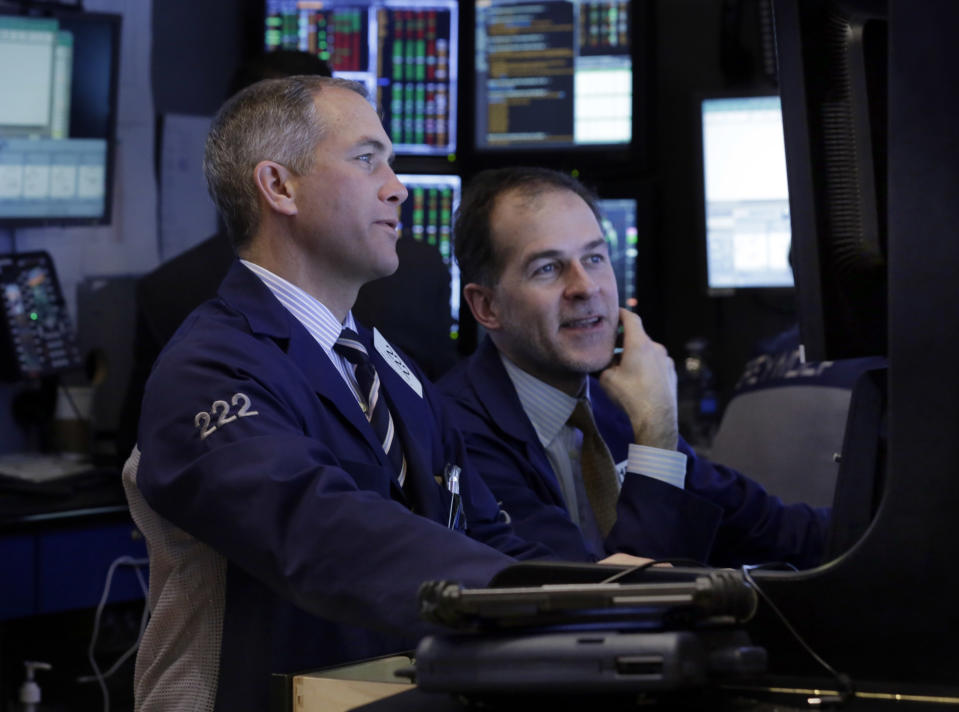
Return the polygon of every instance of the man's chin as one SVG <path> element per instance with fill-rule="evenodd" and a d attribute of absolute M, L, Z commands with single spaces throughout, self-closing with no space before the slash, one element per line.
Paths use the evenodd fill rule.
<path fill-rule="evenodd" d="M 399 266 L 399 261 L 398 258 L 391 261 L 387 260 L 380 264 L 375 269 L 375 274 L 370 281 L 386 277 L 395 273 Z"/>
<path fill-rule="evenodd" d="M 600 372 L 606 368 L 611 364 L 613 357 L 613 351 L 610 349 L 597 354 L 592 354 L 570 355 L 565 364 L 570 370 L 580 374 L 586 375 Z"/>

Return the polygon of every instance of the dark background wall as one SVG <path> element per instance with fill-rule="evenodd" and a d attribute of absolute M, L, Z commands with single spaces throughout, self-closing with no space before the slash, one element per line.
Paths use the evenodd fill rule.
<path fill-rule="evenodd" d="M 262 41 L 262 33 L 259 26 L 263 2 L 259 0 L 233 0 L 226 2 L 215 0 L 156 0 L 153 4 L 152 86 L 156 114 L 172 113 L 212 115 L 226 97 L 232 74 L 243 60 L 258 49 Z"/>

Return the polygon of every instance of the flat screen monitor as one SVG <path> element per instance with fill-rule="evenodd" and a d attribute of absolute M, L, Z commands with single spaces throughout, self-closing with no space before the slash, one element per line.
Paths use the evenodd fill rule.
<path fill-rule="evenodd" d="M 599 206 L 603 217 L 602 226 L 608 243 L 611 261 L 617 280 L 620 306 L 633 309 L 637 306 L 636 281 L 636 266 L 638 233 L 637 220 L 637 200 L 630 198 L 599 199 Z"/>
<path fill-rule="evenodd" d="M 294 49 L 314 53 L 329 63 L 334 76 L 360 81 L 367 85 L 377 104 L 397 155 L 447 155 L 455 153 L 457 144 L 458 4 L 455 0 L 266 0 L 265 23 L 265 50 Z"/>
<path fill-rule="evenodd" d="M 461 197 L 462 182 L 459 175 L 398 174 L 398 178 L 406 187 L 409 194 L 407 200 L 400 206 L 400 224 L 398 228 L 400 239 L 411 238 L 434 246 L 449 269 L 450 281 L 450 294 L 451 338 L 456 339 L 459 335 L 460 299 L 460 274 L 452 251 L 452 232 L 453 216 Z"/>
<path fill-rule="evenodd" d="M 0 225 L 106 224 L 111 218 L 112 171 L 116 114 L 118 59 L 121 20 L 119 15 L 68 11 L 46 13 L 42 16 L 14 15 L 0 9 L 0 199 Z"/>
<path fill-rule="evenodd" d="M 698 100 L 701 131 L 703 191 L 702 195 L 707 283 L 710 294 L 720 294 L 746 288 L 789 288 L 794 285 L 789 256 L 791 239 L 790 214 L 780 97 L 774 95 L 710 97 Z"/>
<path fill-rule="evenodd" d="M 627 1 L 593 2 L 582 0 L 543 0 L 535 3 L 510 0 L 481 0 L 475 3 L 475 70 L 476 74 L 475 141 L 476 150 L 561 149 L 580 147 L 625 146 L 633 140 L 633 118 L 632 3 Z"/>

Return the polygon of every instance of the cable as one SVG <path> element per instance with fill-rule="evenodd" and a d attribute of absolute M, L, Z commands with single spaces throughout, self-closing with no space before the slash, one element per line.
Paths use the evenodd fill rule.
<path fill-rule="evenodd" d="M 847 675 L 838 671 L 827 662 L 808 644 L 774 603 L 768 595 L 758 584 L 750 573 L 750 569 L 771 568 L 774 564 L 765 564 L 752 566 L 742 565 L 742 572 L 745 579 L 754 589 L 780 620 L 789 632 L 809 655 L 821 666 L 834 677 L 840 688 L 838 700 L 828 700 L 824 697 L 821 701 L 831 701 L 843 703 L 855 693 L 851 678 Z M 798 570 L 790 565 L 786 565 L 793 570 Z M 783 564 L 776 564 L 777 567 Z"/>
<path fill-rule="evenodd" d="M 107 573 L 104 589 L 96 610 L 92 635 L 88 651 L 88 660 L 95 675 L 90 676 L 84 676 L 77 678 L 77 682 L 84 683 L 96 680 L 100 687 L 104 702 L 104 712 L 109 712 L 110 702 L 106 680 L 138 649 L 149 615 L 148 587 L 139 568 L 148 565 L 149 559 L 136 559 L 130 556 L 121 556 L 112 562 Z M 136 641 L 105 673 L 101 672 L 95 658 L 95 648 L 98 636 L 102 613 L 108 599 L 114 573 L 116 568 L 121 565 L 133 566 L 139 583 L 145 599 L 144 608 Z"/>
<path fill-rule="evenodd" d="M 85 421 L 86 419 L 81 413 L 70 391 L 70 388 L 60 383 L 59 387 L 69 404 L 71 409 L 76 417 L 77 420 L 81 421 Z"/>

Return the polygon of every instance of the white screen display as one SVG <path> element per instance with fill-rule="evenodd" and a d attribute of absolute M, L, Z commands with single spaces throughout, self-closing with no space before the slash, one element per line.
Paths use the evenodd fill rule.
<path fill-rule="evenodd" d="M 784 144 L 780 100 L 774 96 L 705 99 L 701 104 L 703 164 L 708 285 L 713 290 L 764 287 L 792 287 L 793 280 L 788 258 L 791 236 Z"/>

